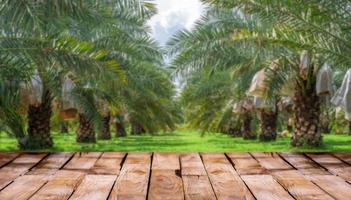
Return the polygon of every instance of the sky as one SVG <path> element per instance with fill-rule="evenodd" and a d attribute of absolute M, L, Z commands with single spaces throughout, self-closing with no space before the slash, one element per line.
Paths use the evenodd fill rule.
<path fill-rule="evenodd" d="M 158 12 L 155 16 L 152 17 L 148 24 L 152 27 L 152 36 L 158 41 L 160 45 L 164 45 L 170 37 L 178 31 L 185 28 L 189 30 L 192 28 L 196 20 L 200 19 L 204 7 L 199 0 L 154 0 L 157 6 Z"/>

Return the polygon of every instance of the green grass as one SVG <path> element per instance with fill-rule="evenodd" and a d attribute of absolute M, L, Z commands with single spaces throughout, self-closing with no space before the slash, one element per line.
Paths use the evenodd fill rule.
<path fill-rule="evenodd" d="M 114 138 L 108 141 L 99 141 L 95 144 L 77 144 L 75 141 L 75 134 L 62 135 L 58 134 L 53 134 L 55 144 L 53 148 L 40 151 L 48 151 L 52 152 L 61 151 L 69 152 L 74 151 L 107 151 L 140 152 L 235 152 L 246 152 L 248 151 L 253 152 L 257 151 L 270 152 L 280 152 L 305 151 L 321 152 L 326 151 L 331 152 L 340 151 L 344 152 L 351 151 L 351 136 L 345 135 L 324 135 L 324 142 L 322 146 L 318 148 L 304 147 L 298 148 L 294 148 L 289 145 L 290 138 L 278 138 L 277 141 L 271 142 L 247 141 L 240 138 L 234 138 L 226 135 L 215 133 L 206 133 L 203 137 L 200 132 L 192 131 L 176 131 L 178 132 L 156 135 L 130 136 L 123 138 Z M 18 151 L 16 140 L 3 133 L 0 133 L 0 151 Z"/>

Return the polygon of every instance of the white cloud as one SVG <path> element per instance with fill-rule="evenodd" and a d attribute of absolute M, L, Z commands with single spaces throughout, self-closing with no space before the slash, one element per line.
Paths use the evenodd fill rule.
<path fill-rule="evenodd" d="M 164 44 L 173 34 L 183 28 L 190 29 L 193 27 L 195 21 L 200 18 L 204 7 L 199 0 L 154 0 L 157 5 L 158 13 L 149 21 L 149 25 L 150 25 L 152 29 L 152 33 L 155 38 L 160 44 Z"/>

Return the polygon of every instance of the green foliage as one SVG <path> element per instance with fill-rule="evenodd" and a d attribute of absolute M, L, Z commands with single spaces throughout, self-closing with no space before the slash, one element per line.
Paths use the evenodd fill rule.
<path fill-rule="evenodd" d="M 173 133 L 147 134 L 139 136 L 115 137 L 108 141 L 99 141 L 95 144 L 77 144 L 75 141 L 75 134 L 69 134 L 65 135 L 57 134 L 53 134 L 53 136 L 55 143 L 53 148 L 41 150 L 40 151 L 56 152 L 69 151 L 67 152 L 82 151 L 89 151 L 94 152 L 98 151 L 131 152 L 235 152 L 257 152 L 261 151 L 268 152 L 346 152 L 351 151 L 351 140 L 350 136 L 344 135 L 336 135 L 332 134 L 324 135 L 324 142 L 322 146 L 317 148 L 307 147 L 302 147 L 296 148 L 289 146 L 289 138 L 278 138 L 277 141 L 271 142 L 261 142 L 257 140 L 244 140 L 241 138 L 235 138 L 218 133 L 207 133 L 203 135 L 201 132 L 195 131 L 180 130 Z M 0 151 L 15 151 L 19 149 L 16 146 L 16 140 L 10 138 L 5 134 L 0 134 L 0 140 L 1 142 Z"/>

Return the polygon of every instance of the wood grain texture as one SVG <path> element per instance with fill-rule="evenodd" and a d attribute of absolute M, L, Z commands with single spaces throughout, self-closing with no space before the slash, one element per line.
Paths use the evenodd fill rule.
<path fill-rule="evenodd" d="M 347 181 L 351 181 L 351 166 L 345 163 L 339 159 L 330 154 L 326 154 L 325 153 L 321 154 L 307 154 L 308 156 L 316 162 L 318 163 L 325 168 L 331 173 L 341 177 L 342 178 Z"/>
<path fill-rule="evenodd" d="M 19 156 L 19 153 L 0 153 L 0 168 L 4 166 L 10 162 L 18 156 Z"/>
<path fill-rule="evenodd" d="M 317 164 L 313 161 L 305 156 L 305 155 L 297 153 L 280 153 L 281 156 L 288 162 L 302 173 L 302 174 L 309 175 L 315 174 L 324 175 L 330 174 L 329 172 L 322 168 Z"/>
<path fill-rule="evenodd" d="M 53 178 L 52 180 L 51 180 L 40 189 L 36 194 L 29 199 L 31 200 L 66 200 L 70 197 L 73 192 L 81 182 L 84 177 L 85 173 L 77 171 L 60 170 Z"/>
<path fill-rule="evenodd" d="M 35 175 L 25 175 L 18 178 L 12 183 L 0 192 L 0 199 L 3 200 L 26 200 L 29 198 L 47 182 L 48 178 L 47 176 Z"/>
<path fill-rule="evenodd" d="M 114 175 L 118 175 L 120 171 L 121 167 L 121 164 L 126 154 L 124 153 L 103 153 L 103 154 L 96 162 L 92 168 L 91 168 L 89 173 L 91 174 L 95 174 Z"/>
<path fill-rule="evenodd" d="M 313 181 L 313 182 L 329 194 L 336 199 L 341 200 L 350 200 L 351 198 L 351 185 L 343 180 L 342 178 L 332 175 L 314 175 L 309 178 Z"/>
<path fill-rule="evenodd" d="M 296 170 L 290 170 L 286 171 L 281 171 L 273 172 L 272 174 L 275 180 L 276 180 L 287 190 L 288 190 L 291 195 L 295 198 L 301 200 L 313 200 L 317 199 L 324 200 L 332 200 L 333 198 L 326 193 L 317 186 L 305 178 L 304 177 L 301 173 Z"/>
<path fill-rule="evenodd" d="M 51 154 L 43 160 L 34 168 L 29 172 L 26 174 L 33 174 L 31 175 L 40 174 L 44 174 L 51 175 L 56 173 L 59 169 L 63 167 L 68 160 L 73 156 L 73 153 L 54 153 L 52 154 Z"/>
<path fill-rule="evenodd" d="M 334 153 L 334 157 L 335 156 L 340 159 L 349 164 L 350 166 L 351 164 L 351 153 Z"/>
<path fill-rule="evenodd" d="M 94 165 L 97 160 L 102 154 L 103 153 L 92 152 L 88 152 L 90 153 L 75 153 L 74 157 L 65 165 L 64 169 L 79 170 L 90 170 Z"/>
<path fill-rule="evenodd" d="M 173 199 L 177 200 L 248 199 L 308 199 L 343 199 L 347 200 L 351 199 L 351 167 L 348 163 L 349 155 L 345 154 L 321 154 L 277 153 L 220 153 L 208 154 L 188 153 L 130 153 L 126 157 L 124 153 L 94 153 L 56 153 L 52 154 L 38 153 L 9 154 L 7 159 L 7 153 L 0 153 L 0 162 L 6 163 L 0 169 L 0 199 L 60 200 L 75 199 L 143 200 Z M 264 165 L 268 169 L 264 170 L 260 165 Z"/>
<path fill-rule="evenodd" d="M 226 158 L 224 154 L 201 154 L 203 162 L 209 177 L 211 183 L 217 198 L 217 199 L 221 200 L 234 199 L 254 199 L 254 198 L 244 183 L 234 169 L 230 163 Z"/>
<path fill-rule="evenodd" d="M 216 200 L 216 198 L 213 190 L 209 180 L 207 176 L 187 175 L 183 176 L 182 177 L 184 188 L 185 199 L 188 200 Z"/>
<path fill-rule="evenodd" d="M 256 198 L 256 199 L 265 200 L 293 200 L 293 199 L 289 194 L 280 184 L 275 181 L 271 175 L 244 175 L 242 177 L 245 182 L 248 186 Z"/>
<path fill-rule="evenodd" d="M 15 179 L 19 176 L 24 174 L 30 170 L 32 168 L 39 162 L 48 154 L 45 153 L 24 153 L 15 159 L 10 163 L 0 169 L 0 190 L 5 187 L 9 184 Z"/>
<path fill-rule="evenodd" d="M 262 167 L 268 170 L 278 170 L 293 169 L 290 165 L 283 160 L 278 154 L 274 153 L 251 153 L 252 156 L 259 162 Z"/>
<path fill-rule="evenodd" d="M 112 175 L 86 175 L 82 182 L 78 187 L 71 197 L 70 200 L 93 200 L 91 199 L 98 200 L 106 200 L 108 197 L 115 180 L 116 180 L 116 176 Z"/>
<path fill-rule="evenodd" d="M 215 200 L 216 198 L 205 169 L 200 156 L 198 153 L 187 153 L 180 156 L 181 167 L 181 171 L 183 183 L 185 199 L 188 200 Z"/>
<path fill-rule="evenodd" d="M 240 175 L 260 174 L 265 174 L 267 173 L 266 169 L 265 169 L 260 165 L 258 161 L 253 158 L 249 153 L 228 153 L 227 155 L 233 163 L 236 170 Z"/>
<path fill-rule="evenodd" d="M 109 200 L 145 200 L 147 195 L 151 164 L 151 154 L 147 153 L 143 154 L 135 154 L 131 153 L 133 154 L 128 154 L 124 164 L 122 168 L 118 178 L 113 188 L 109 197 Z"/>
<path fill-rule="evenodd" d="M 180 155 L 175 153 L 155 153 L 153 157 L 152 170 L 180 170 L 180 164 L 179 159 Z"/>
<path fill-rule="evenodd" d="M 153 159 L 152 166 L 152 170 L 150 184 L 148 199 L 151 200 L 180 200 L 184 199 L 183 186 L 180 171 L 180 161 L 179 154 L 169 153 L 155 153 Z"/>
<path fill-rule="evenodd" d="M 148 200 L 183 200 L 184 198 L 183 187 L 181 176 L 180 178 L 179 174 L 176 174 L 174 170 L 152 170 L 151 177 L 150 187 L 149 189 Z"/>
<path fill-rule="evenodd" d="M 186 153 L 188 154 L 183 154 L 180 156 L 181 170 L 182 176 L 190 175 L 207 176 L 207 174 L 201 159 L 200 155 L 197 153 Z"/>

